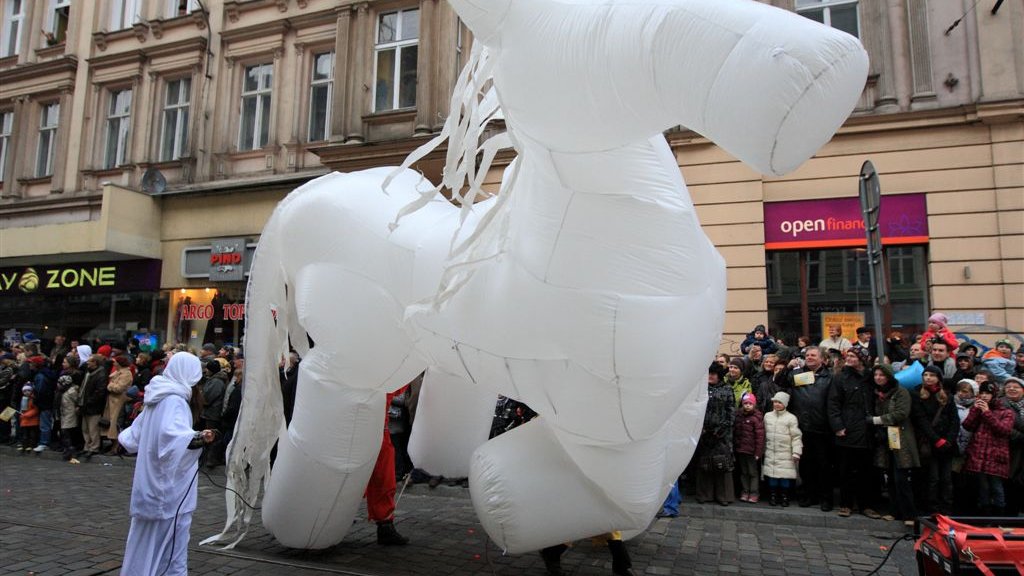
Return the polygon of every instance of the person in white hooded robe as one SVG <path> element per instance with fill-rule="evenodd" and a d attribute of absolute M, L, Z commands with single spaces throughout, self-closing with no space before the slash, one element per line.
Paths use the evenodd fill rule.
<path fill-rule="evenodd" d="M 152 378 L 146 389 L 143 411 L 131 426 L 120 433 L 118 440 L 126 452 L 138 454 L 135 469 L 130 504 L 131 522 L 121 572 L 121 576 L 175 576 L 187 574 L 187 551 L 191 521 L 197 500 L 197 474 L 200 449 L 215 439 L 215 432 L 207 429 L 197 434 L 192 427 L 192 415 L 189 405 L 192 387 L 202 376 L 200 360 L 192 354 L 179 352 L 171 357 L 162 374 Z"/>

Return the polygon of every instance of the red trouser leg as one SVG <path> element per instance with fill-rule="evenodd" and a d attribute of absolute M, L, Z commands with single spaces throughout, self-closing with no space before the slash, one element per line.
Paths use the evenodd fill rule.
<path fill-rule="evenodd" d="M 367 507 L 369 519 L 376 522 L 389 520 L 393 517 L 395 506 L 396 483 L 395 476 L 395 453 L 389 432 L 385 428 L 383 436 L 381 448 L 366 490 Z"/>

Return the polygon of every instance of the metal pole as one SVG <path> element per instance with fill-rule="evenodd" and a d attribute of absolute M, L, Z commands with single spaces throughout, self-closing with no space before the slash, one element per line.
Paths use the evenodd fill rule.
<path fill-rule="evenodd" d="M 882 262 L 882 248 L 878 224 L 880 209 L 880 188 L 877 172 L 870 161 L 865 161 L 861 169 L 859 183 L 859 193 L 865 227 L 869 273 L 869 280 L 871 288 L 872 311 L 876 345 L 879 361 L 884 363 L 885 353 L 884 328 L 882 324 L 880 305 L 880 299 L 887 297 L 880 292 L 880 281 L 884 278 L 875 278 L 879 274 L 884 274 L 884 270 L 880 267 Z"/>

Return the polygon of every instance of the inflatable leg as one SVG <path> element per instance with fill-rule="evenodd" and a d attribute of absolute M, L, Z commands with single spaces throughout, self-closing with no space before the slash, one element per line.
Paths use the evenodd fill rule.
<path fill-rule="evenodd" d="M 279 542 L 292 548 L 319 549 L 335 545 L 343 539 L 351 526 L 381 446 L 386 395 L 379 391 L 354 388 L 334 379 L 315 347 L 300 365 L 294 418 L 288 431 L 280 438 L 277 457 L 263 502 L 263 523 Z"/>

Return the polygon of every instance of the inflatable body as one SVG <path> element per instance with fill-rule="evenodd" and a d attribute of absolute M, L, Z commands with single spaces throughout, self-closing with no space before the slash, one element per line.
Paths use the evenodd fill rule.
<path fill-rule="evenodd" d="M 868 63 L 858 40 L 785 11 L 747 0 L 475 0 L 449 0 L 475 36 L 474 56 L 457 85 L 444 137 L 452 138 L 444 182 L 463 203 L 457 209 L 411 171 L 383 169 L 325 176 L 295 191 L 277 209 L 261 237 L 247 295 L 246 380 L 243 405 L 229 459 L 229 483 L 252 500 L 266 482 L 262 522 L 283 545 L 319 549 L 339 542 L 350 527 L 380 443 L 386 392 L 399 388 L 429 366 L 447 379 L 484 389 L 491 399 L 499 393 L 527 403 L 540 417 L 475 449 L 469 468 L 470 490 L 481 521 L 491 538 L 508 552 L 522 552 L 614 530 L 644 530 L 692 454 L 703 420 L 707 367 L 721 339 L 727 283 L 724 262 L 703 232 L 663 131 L 677 124 L 695 130 L 763 173 L 780 174 L 793 169 L 827 141 L 850 113 L 863 88 Z M 481 145 L 485 168 L 498 145 L 513 145 L 518 157 L 506 170 L 498 198 L 474 204 L 481 180 L 475 171 L 478 135 L 500 109 L 508 132 Z M 293 424 L 284 430 L 276 364 L 290 341 L 303 354 Z M 446 420 L 483 417 L 458 411 L 481 403 L 480 396 L 452 394 L 420 407 L 417 416 L 442 429 Z M 250 518 L 228 495 L 229 524 L 215 540 L 227 540 L 232 524 L 243 531 Z M 277 460 L 271 475 L 267 455 L 280 437 Z M 306 351 L 307 333 L 316 345 Z"/>

